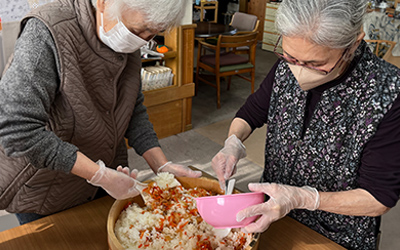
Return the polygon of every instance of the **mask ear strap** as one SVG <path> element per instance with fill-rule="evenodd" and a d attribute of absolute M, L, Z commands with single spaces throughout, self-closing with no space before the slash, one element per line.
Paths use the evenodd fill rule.
<path fill-rule="evenodd" d="M 100 13 L 101 17 L 101 25 L 104 29 L 103 18 L 103 12 Z"/>

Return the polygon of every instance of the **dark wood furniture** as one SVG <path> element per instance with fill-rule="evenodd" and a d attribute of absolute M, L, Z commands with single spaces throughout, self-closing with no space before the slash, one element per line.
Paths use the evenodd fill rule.
<path fill-rule="evenodd" d="M 195 37 L 198 38 L 204 38 L 215 37 L 221 35 L 234 35 L 237 31 L 235 28 L 229 25 L 222 24 L 210 22 L 198 22 L 195 31 Z"/>
<path fill-rule="evenodd" d="M 257 32 L 247 34 L 230 36 L 220 35 L 218 37 L 216 45 L 209 44 L 208 42 L 199 40 L 198 52 L 196 70 L 196 93 L 197 91 L 199 82 L 201 81 L 215 88 L 216 88 L 217 100 L 217 108 L 221 108 L 220 95 L 220 77 L 228 77 L 228 84 L 227 88 L 229 91 L 231 80 L 231 76 L 235 75 L 250 82 L 251 84 L 251 93 L 254 93 L 255 71 L 255 53 L 257 41 Z M 215 75 L 216 82 L 215 84 L 206 79 L 204 76 L 200 75 L 200 70 L 209 72 Z M 249 47 L 249 54 L 245 56 L 235 54 L 235 49 L 245 47 Z M 205 53 L 210 50 L 214 50 L 214 54 L 207 54 Z M 241 74 L 250 73 L 250 78 Z"/>

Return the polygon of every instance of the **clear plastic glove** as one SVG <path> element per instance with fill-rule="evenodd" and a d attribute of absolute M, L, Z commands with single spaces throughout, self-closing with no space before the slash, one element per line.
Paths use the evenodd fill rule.
<path fill-rule="evenodd" d="M 319 208 L 320 198 L 318 191 L 314 188 L 308 186 L 298 187 L 273 183 L 249 183 L 249 189 L 254 192 L 263 192 L 271 197 L 268 201 L 262 204 L 252 206 L 242 210 L 237 213 L 237 221 L 241 221 L 245 218 L 260 215 L 262 216 L 258 219 L 241 230 L 248 233 L 257 232 L 263 232 L 268 229 L 271 223 L 278 220 L 286 215 L 293 209 L 307 209 L 313 211 Z"/>
<path fill-rule="evenodd" d="M 246 157 L 246 148 L 239 139 L 235 135 L 231 135 L 230 137 L 225 140 L 224 146 L 213 158 L 211 164 L 213 169 L 216 174 L 220 184 L 222 190 L 226 189 L 225 188 L 225 180 L 229 179 L 232 175 L 236 173 L 236 165 L 238 161 L 242 158 Z"/>
<path fill-rule="evenodd" d="M 121 172 L 135 179 L 137 179 L 138 171 L 137 169 L 133 169 L 131 172 L 129 168 L 130 167 L 126 167 L 118 166 L 116 170 L 119 172 Z"/>
<path fill-rule="evenodd" d="M 100 167 L 93 177 L 87 181 L 91 184 L 102 188 L 115 199 L 126 199 L 138 195 L 139 191 L 135 188 L 136 184 L 136 180 L 129 175 L 122 171 L 122 166 L 120 171 L 115 170 L 105 166 L 104 162 L 99 160 L 97 163 Z"/>
<path fill-rule="evenodd" d="M 168 172 L 176 176 L 177 177 L 186 177 L 197 178 L 201 176 L 202 175 L 201 171 L 195 171 L 186 166 L 184 166 L 179 164 L 175 164 L 170 161 L 166 163 L 157 170 L 157 173 L 164 172 Z"/>

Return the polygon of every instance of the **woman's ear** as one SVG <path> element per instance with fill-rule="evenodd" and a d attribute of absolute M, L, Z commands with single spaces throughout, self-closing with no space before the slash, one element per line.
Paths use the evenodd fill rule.
<path fill-rule="evenodd" d="M 356 41 L 352 47 L 349 52 L 349 54 L 351 54 L 355 53 L 355 52 L 363 39 L 364 39 L 365 35 L 365 33 L 366 32 L 362 31 L 361 32 L 358 36 Z"/>
<path fill-rule="evenodd" d="M 97 10 L 101 12 L 104 12 L 105 6 L 105 0 L 97 0 Z"/>
<path fill-rule="evenodd" d="M 103 25 L 101 20 L 101 14 L 104 13 L 105 7 L 105 0 L 97 0 L 96 7 L 96 30 L 98 37 L 99 35 L 99 29 L 100 25 Z"/>
<path fill-rule="evenodd" d="M 363 40 L 365 36 L 365 32 L 363 31 L 362 31 L 357 38 L 357 39 L 356 43 L 359 44 L 360 44 L 362 40 Z"/>

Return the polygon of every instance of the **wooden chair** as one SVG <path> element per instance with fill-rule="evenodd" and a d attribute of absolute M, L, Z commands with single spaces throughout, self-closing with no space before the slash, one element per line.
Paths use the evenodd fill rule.
<path fill-rule="evenodd" d="M 252 32 L 254 33 L 232 36 L 219 35 L 217 45 L 213 45 L 205 42 L 206 41 L 199 41 L 196 72 L 196 93 L 197 93 L 199 81 L 201 81 L 216 88 L 217 92 L 217 108 L 221 108 L 220 97 L 220 77 L 228 77 L 228 84 L 227 88 L 229 91 L 231 80 L 231 76 L 236 75 L 246 80 L 251 82 L 251 93 L 254 93 L 255 69 L 255 52 L 257 41 L 257 36 L 258 32 Z M 204 70 L 210 72 L 215 75 L 216 80 L 215 84 L 207 80 L 202 76 L 200 76 L 200 70 Z M 245 56 L 235 54 L 233 51 L 237 48 L 243 46 L 249 46 L 250 50 L 249 54 Z M 211 49 L 216 52 L 213 54 L 205 54 L 206 49 L 203 47 L 207 47 L 207 50 Z M 244 73 L 250 73 L 250 78 L 240 75 Z"/>
<path fill-rule="evenodd" d="M 254 15 L 241 12 L 235 12 L 229 25 L 235 28 L 237 31 L 235 35 L 241 35 L 246 34 L 253 33 L 258 31 L 259 23 L 258 17 Z M 249 48 L 248 46 L 244 46 L 240 48 L 236 48 L 235 53 L 238 54 L 248 54 L 250 53 Z M 210 44 L 216 45 L 218 41 L 217 37 L 213 38 L 209 38 L 205 41 Z"/>
<path fill-rule="evenodd" d="M 203 21 L 204 15 L 204 10 L 213 10 L 215 11 L 214 15 L 214 19 L 215 20 L 211 21 L 216 23 L 218 20 L 218 1 L 211 1 L 201 0 L 200 5 L 201 6 L 195 6 L 195 9 L 199 9 L 200 11 L 200 21 Z"/>
<path fill-rule="evenodd" d="M 240 12 L 236 12 L 232 17 L 232 19 L 230 25 L 235 28 L 237 29 L 237 35 L 249 33 L 256 32 L 258 31 L 259 21 L 257 17 L 257 16 L 250 14 Z"/>
<path fill-rule="evenodd" d="M 383 59 L 386 60 L 389 58 L 392 52 L 392 51 L 396 44 L 397 43 L 393 41 L 383 40 L 365 40 L 368 44 L 373 50 L 374 54 Z"/>
<path fill-rule="evenodd" d="M 249 14 L 240 12 L 236 12 L 232 17 L 231 26 L 235 27 L 238 31 L 235 35 L 239 35 L 251 33 L 256 32 L 258 31 L 259 23 L 258 17 L 254 15 Z M 238 54 L 249 54 L 250 52 L 249 47 L 247 46 L 242 46 L 244 47 L 236 48 L 235 53 Z"/>

